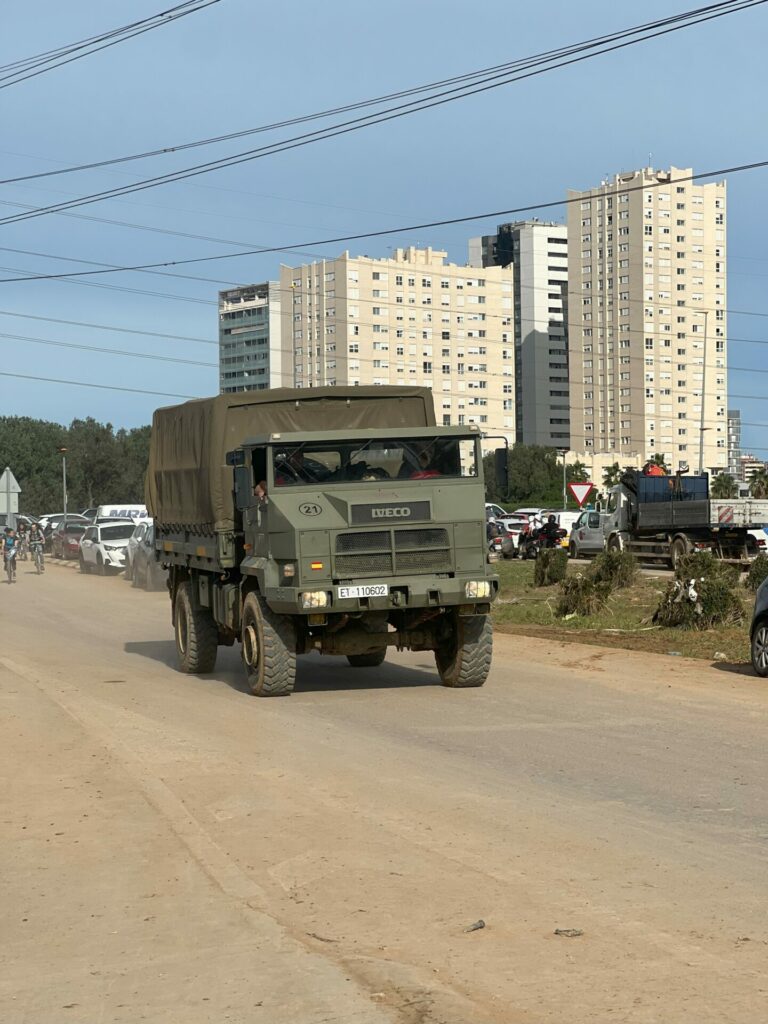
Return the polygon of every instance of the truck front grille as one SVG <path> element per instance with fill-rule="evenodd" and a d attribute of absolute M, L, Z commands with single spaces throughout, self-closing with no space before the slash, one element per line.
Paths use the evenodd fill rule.
<path fill-rule="evenodd" d="M 363 531 L 338 535 L 336 539 L 334 577 L 339 578 L 356 578 L 403 574 L 423 574 L 437 572 L 449 572 L 452 568 L 451 549 L 447 529 L 426 529 L 410 528 L 381 531 Z"/>

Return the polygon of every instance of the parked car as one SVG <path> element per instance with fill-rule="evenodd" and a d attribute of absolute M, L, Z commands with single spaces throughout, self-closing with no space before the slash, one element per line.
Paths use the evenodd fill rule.
<path fill-rule="evenodd" d="M 512 539 L 516 555 L 519 549 L 521 537 L 528 531 L 528 518 L 507 513 L 504 517 L 499 517 L 495 520 L 503 526 L 508 536 Z"/>
<path fill-rule="evenodd" d="M 51 551 L 51 538 L 53 533 L 63 522 L 65 518 L 65 513 L 56 513 L 43 517 L 40 521 L 45 540 L 46 549 Z M 88 521 L 81 515 L 74 513 L 67 513 L 66 520 L 68 525 L 78 523 L 88 525 Z"/>
<path fill-rule="evenodd" d="M 124 578 L 128 581 L 132 581 L 133 575 L 133 570 L 136 552 L 147 530 L 148 525 L 152 520 L 145 520 L 136 525 L 126 547 L 125 571 Z"/>
<path fill-rule="evenodd" d="M 116 520 L 108 524 L 100 525 L 88 525 L 80 543 L 79 563 L 81 572 L 88 573 L 94 571 L 102 575 L 121 571 L 125 564 L 125 553 L 128 542 L 134 531 L 134 523 L 130 520 Z"/>
<path fill-rule="evenodd" d="M 498 519 L 506 517 L 509 513 L 496 503 L 485 503 L 485 509 L 486 519 Z"/>
<path fill-rule="evenodd" d="M 164 589 L 166 585 L 167 571 L 156 561 L 154 546 L 155 537 L 154 524 L 150 519 L 146 524 L 142 523 L 136 530 L 144 529 L 134 547 L 132 566 L 132 583 L 134 587 L 143 586 L 147 591 Z M 135 534 L 129 543 L 134 543 Z"/>
<path fill-rule="evenodd" d="M 85 518 L 91 520 L 95 518 L 97 511 L 97 507 L 93 507 L 82 510 L 80 514 Z"/>
<path fill-rule="evenodd" d="M 586 510 L 579 515 L 571 530 L 568 547 L 571 558 L 594 556 L 604 551 L 604 538 L 601 515 L 598 511 Z"/>
<path fill-rule="evenodd" d="M 757 549 L 755 553 L 758 554 L 768 554 L 768 527 L 761 529 L 752 529 L 748 530 L 749 535 L 754 538 Z"/>
<path fill-rule="evenodd" d="M 54 558 L 75 559 L 79 558 L 80 542 L 87 528 L 87 523 L 71 522 L 68 516 L 66 526 L 63 520 L 53 531 L 51 535 L 51 553 Z"/>
<path fill-rule="evenodd" d="M 768 676 L 768 578 L 761 585 L 757 591 L 751 628 L 751 656 L 754 669 L 758 675 L 764 677 Z"/>

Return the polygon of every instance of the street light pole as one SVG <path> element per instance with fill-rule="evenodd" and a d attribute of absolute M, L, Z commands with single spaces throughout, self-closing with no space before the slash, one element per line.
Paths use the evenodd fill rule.
<path fill-rule="evenodd" d="M 568 450 L 560 449 L 558 453 L 562 455 L 563 461 L 563 510 L 567 510 L 567 456 Z"/>
<path fill-rule="evenodd" d="M 63 523 L 63 532 L 66 531 L 67 517 L 67 505 L 68 501 L 67 490 L 66 459 L 66 454 L 68 450 L 66 447 L 62 447 L 57 450 L 62 457 L 62 477 L 63 499 L 63 510 L 64 514 Z"/>
<path fill-rule="evenodd" d="M 704 434 L 706 429 L 705 424 L 706 371 L 707 367 L 707 344 L 708 322 L 708 311 L 704 311 L 704 335 L 703 350 L 701 399 L 699 453 L 699 474 L 703 474 L 704 470 Z"/>

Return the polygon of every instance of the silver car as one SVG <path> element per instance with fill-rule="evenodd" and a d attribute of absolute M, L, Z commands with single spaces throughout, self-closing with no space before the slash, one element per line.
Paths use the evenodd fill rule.
<path fill-rule="evenodd" d="M 604 538 L 601 513 L 591 510 L 584 510 L 574 524 L 571 530 L 569 544 L 569 554 L 571 558 L 595 556 L 604 550 Z"/>
<path fill-rule="evenodd" d="M 752 662 L 755 672 L 762 677 L 768 676 L 768 579 L 765 579 L 757 591 L 751 628 L 751 652 Z"/>

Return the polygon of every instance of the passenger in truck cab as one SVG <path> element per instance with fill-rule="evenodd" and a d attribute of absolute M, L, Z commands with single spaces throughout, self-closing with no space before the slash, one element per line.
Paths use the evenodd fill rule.
<path fill-rule="evenodd" d="M 411 464 L 409 478 L 414 480 L 431 478 L 441 476 L 442 474 L 435 464 L 435 443 L 431 442 L 423 446 L 416 456 L 416 464 Z"/>
<path fill-rule="evenodd" d="M 268 500 L 267 493 L 267 484 L 265 480 L 260 480 L 254 487 L 253 493 L 260 505 L 267 504 Z"/>

